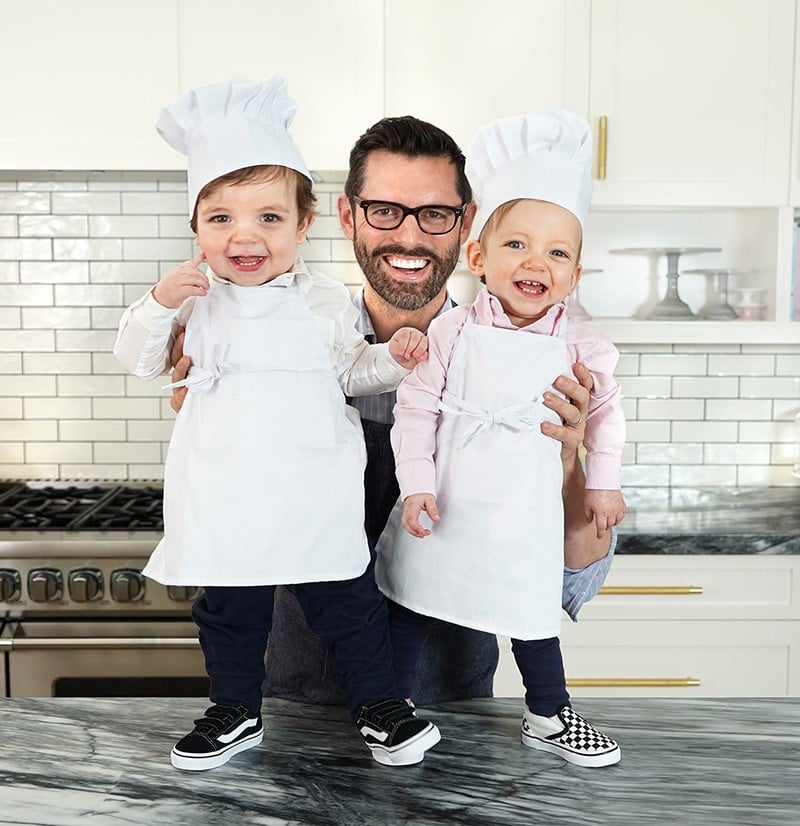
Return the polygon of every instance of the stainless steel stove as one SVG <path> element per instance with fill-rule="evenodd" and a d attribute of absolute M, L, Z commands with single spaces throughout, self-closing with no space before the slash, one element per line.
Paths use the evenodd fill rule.
<path fill-rule="evenodd" d="M 162 491 L 160 485 L 101 483 L 83 486 L 60 483 L 0 483 L 0 692 L 8 696 L 207 696 L 207 683 L 195 627 L 190 618 L 190 606 L 201 590 L 196 588 L 166 587 L 144 577 L 140 572 L 162 535 Z"/>

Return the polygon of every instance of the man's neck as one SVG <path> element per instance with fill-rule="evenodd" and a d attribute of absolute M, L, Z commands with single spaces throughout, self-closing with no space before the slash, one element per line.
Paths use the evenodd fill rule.
<path fill-rule="evenodd" d="M 427 332 L 429 324 L 442 308 L 447 296 L 446 287 L 432 300 L 422 308 L 415 310 L 401 310 L 389 304 L 379 295 L 372 288 L 368 282 L 364 284 L 364 305 L 371 319 L 376 336 L 376 341 L 380 343 L 388 341 L 396 331 L 402 327 L 412 327 L 423 333 Z"/>

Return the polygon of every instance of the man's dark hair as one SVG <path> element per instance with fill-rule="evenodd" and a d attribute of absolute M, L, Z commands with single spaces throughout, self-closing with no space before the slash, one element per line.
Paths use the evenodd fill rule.
<path fill-rule="evenodd" d="M 369 154 L 375 151 L 385 151 L 413 158 L 447 158 L 455 167 L 457 192 L 462 204 L 472 201 L 472 191 L 464 171 L 465 156 L 453 139 L 440 128 L 412 116 L 384 118 L 370 127 L 355 143 L 349 157 L 349 171 L 345 184 L 345 193 L 350 200 L 359 194 L 364 184 L 364 172 Z"/>

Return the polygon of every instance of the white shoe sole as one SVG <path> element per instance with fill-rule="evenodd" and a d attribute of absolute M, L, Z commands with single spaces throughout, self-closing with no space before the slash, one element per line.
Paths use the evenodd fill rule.
<path fill-rule="evenodd" d="M 374 760 L 382 765 L 395 766 L 415 765 L 423 761 L 425 752 L 439 742 L 441 738 L 440 730 L 433 724 L 429 724 L 429 726 L 415 737 L 395 747 L 389 748 L 376 744 L 369 745 Z"/>
<path fill-rule="evenodd" d="M 225 764 L 236 754 L 259 745 L 263 738 L 263 727 L 259 732 L 208 755 L 199 756 L 177 751 L 174 747 L 170 755 L 171 763 L 175 768 L 186 771 L 203 771 L 213 769 Z"/>
<path fill-rule="evenodd" d="M 579 754 L 560 744 L 534 736 L 521 731 L 521 741 L 525 746 L 551 753 L 571 763 L 582 767 L 597 768 L 617 764 L 621 758 L 621 752 L 618 745 L 609 751 L 591 755 Z"/>

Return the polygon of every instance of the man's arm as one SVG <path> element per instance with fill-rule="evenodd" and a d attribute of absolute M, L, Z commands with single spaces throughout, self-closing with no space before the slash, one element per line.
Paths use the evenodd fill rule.
<path fill-rule="evenodd" d="M 170 352 L 170 362 L 173 367 L 171 378 L 173 383 L 179 382 L 186 378 L 191 364 L 191 359 L 183 354 L 183 348 L 186 328 L 182 327 L 177 330 L 175 340 Z M 188 389 L 189 388 L 185 387 L 173 388 L 170 403 L 171 408 L 178 414 L 184 402 Z"/>
<path fill-rule="evenodd" d="M 584 471 L 579 459 L 578 448 L 584 437 L 585 421 L 589 404 L 589 392 L 593 385 L 593 379 L 587 367 L 578 361 L 572 369 L 579 381 L 575 382 L 563 376 L 556 379 L 555 387 L 567 396 L 567 401 L 552 394 L 545 394 L 545 404 L 560 415 L 565 424 L 559 426 L 549 422 L 542 423 L 542 432 L 562 442 L 561 454 L 563 470 L 562 495 L 564 503 L 564 563 L 567 568 L 582 569 L 606 556 L 610 548 L 612 538 L 610 530 L 598 540 L 593 522 L 587 522 L 584 513 L 585 479 Z"/>

